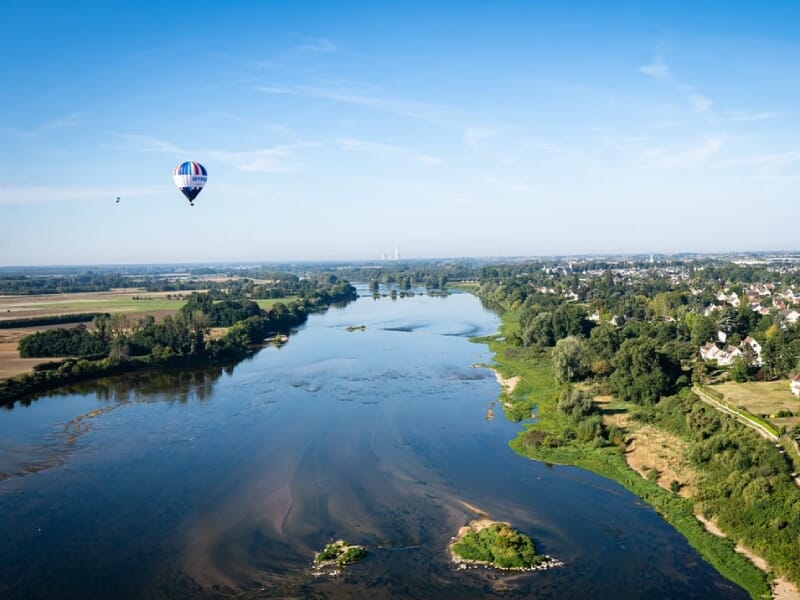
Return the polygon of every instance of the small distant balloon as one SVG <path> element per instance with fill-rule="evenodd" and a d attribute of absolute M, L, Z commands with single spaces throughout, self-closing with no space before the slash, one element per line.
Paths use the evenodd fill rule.
<path fill-rule="evenodd" d="M 192 206 L 194 200 L 203 188 L 207 180 L 207 173 L 206 168 L 194 161 L 187 161 L 178 165 L 173 171 L 173 179 L 177 187 L 189 201 Z"/>

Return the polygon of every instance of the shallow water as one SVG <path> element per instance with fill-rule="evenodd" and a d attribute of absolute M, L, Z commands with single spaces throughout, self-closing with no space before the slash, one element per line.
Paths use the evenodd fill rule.
<path fill-rule="evenodd" d="M 499 409 L 489 422 L 485 412 L 500 391 L 492 372 L 470 365 L 491 360 L 485 346 L 468 342 L 468 336 L 495 333 L 499 320 L 471 295 L 456 294 L 446 298 L 362 299 L 315 316 L 282 348 L 268 348 L 230 368 L 126 375 L 75 387 L 0 414 L 0 598 L 31 598 L 382 597 L 431 598 L 747 598 L 745 592 L 719 576 L 651 509 L 616 484 L 580 470 L 532 462 L 513 453 L 507 444 L 521 426 L 506 421 Z M 475 515 L 464 502 L 533 536 L 538 550 L 563 560 L 566 566 L 544 572 L 509 574 L 452 568 L 446 550 L 450 537 Z M 313 578 L 309 570 L 313 552 L 339 537 L 368 546 L 369 556 L 337 578 Z M 348 332 L 345 327 L 364 324 L 367 330 Z"/>

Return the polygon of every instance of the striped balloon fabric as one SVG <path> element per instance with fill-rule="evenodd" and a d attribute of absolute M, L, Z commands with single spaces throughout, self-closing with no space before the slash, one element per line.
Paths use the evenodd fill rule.
<path fill-rule="evenodd" d="M 193 161 L 187 161 L 178 165 L 173 171 L 173 179 L 177 187 L 186 197 L 192 206 L 194 200 L 203 188 L 207 180 L 207 170 L 200 164 Z"/>

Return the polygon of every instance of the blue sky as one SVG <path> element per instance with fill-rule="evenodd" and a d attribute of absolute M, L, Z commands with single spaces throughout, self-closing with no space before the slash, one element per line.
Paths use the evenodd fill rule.
<path fill-rule="evenodd" d="M 797 249 L 800 173 L 800 3 L 667 2 L 265 2 L 121 3 L 0 0 L 0 265 L 262 260 L 371 259 L 398 247 L 408 257 Z M 196 160 L 207 167 L 210 181 L 192 209 L 173 186 L 170 170 L 182 160 Z"/>

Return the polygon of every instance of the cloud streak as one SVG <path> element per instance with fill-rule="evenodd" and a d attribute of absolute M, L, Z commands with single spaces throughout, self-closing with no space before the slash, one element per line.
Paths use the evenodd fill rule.
<path fill-rule="evenodd" d="M 336 45 L 328 39 L 323 38 L 310 43 L 299 46 L 298 49 L 309 52 L 328 53 L 334 53 L 338 51 L 338 49 Z"/>
<path fill-rule="evenodd" d="M 355 138 L 343 138 L 336 141 L 336 143 L 340 149 L 348 151 L 358 151 L 377 152 L 386 154 L 402 156 L 424 166 L 436 166 L 442 164 L 444 161 L 438 157 L 423 153 L 417 151 L 403 146 L 363 140 Z"/>
<path fill-rule="evenodd" d="M 26 205 L 71 202 L 112 202 L 117 196 L 131 198 L 162 195 L 170 188 L 166 185 L 162 187 L 91 187 L 69 186 L 58 187 L 46 186 L 0 186 L 0 205 Z"/>
<path fill-rule="evenodd" d="M 666 80 L 671 78 L 671 72 L 669 68 L 665 63 L 661 57 L 656 57 L 650 64 L 641 66 L 637 70 L 643 74 L 656 79 Z"/>
<path fill-rule="evenodd" d="M 656 56 L 650 64 L 639 67 L 637 71 L 649 77 L 662 81 L 670 83 L 674 88 L 684 94 L 689 105 L 694 112 L 700 114 L 705 114 L 713 117 L 713 112 L 711 114 L 712 100 L 701 93 L 697 89 L 690 85 L 684 83 L 675 78 L 671 70 L 662 57 Z"/>
<path fill-rule="evenodd" d="M 654 148 L 646 149 L 642 154 L 642 165 L 646 168 L 659 169 L 682 168 L 696 168 L 702 166 L 714 155 L 722 149 L 724 142 L 724 138 L 720 136 L 710 136 L 692 146 L 678 151 L 669 151 L 662 148 Z"/>
<path fill-rule="evenodd" d="M 465 145 L 475 152 L 479 150 L 481 143 L 494 137 L 495 137 L 496 133 L 494 130 L 481 128 L 469 128 L 463 133 L 462 140 Z"/>
<path fill-rule="evenodd" d="M 304 86 L 288 87 L 270 85 L 254 86 L 255 91 L 276 95 L 294 95 L 303 97 L 321 99 L 361 107 L 369 108 L 383 112 L 421 121 L 440 127 L 450 129 L 461 129 L 456 116 L 460 112 L 455 109 L 436 106 L 418 101 L 379 95 L 353 88 L 345 87 Z"/>

